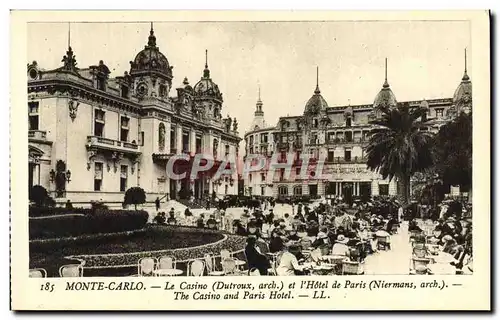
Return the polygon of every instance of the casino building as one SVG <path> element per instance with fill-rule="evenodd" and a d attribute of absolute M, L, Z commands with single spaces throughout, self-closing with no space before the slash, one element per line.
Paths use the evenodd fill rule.
<path fill-rule="evenodd" d="M 269 157 L 278 152 L 278 162 L 286 162 L 286 153 L 293 153 L 295 157 L 290 177 L 286 178 L 284 169 L 276 170 L 272 178 L 267 180 L 268 171 L 266 168 L 244 176 L 245 193 L 249 195 L 283 197 L 309 195 L 329 198 L 335 196 L 349 196 L 397 195 L 397 181 L 388 181 L 367 168 L 364 148 L 367 144 L 370 132 L 375 127 L 369 122 L 378 116 L 382 107 L 394 107 L 399 103 L 407 104 L 411 107 L 421 107 L 427 110 L 428 127 L 423 129 L 435 132 L 445 123 L 461 111 L 472 112 L 472 85 L 465 66 L 464 75 L 452 98 L 431 99 L 427 100 L 398 102 L 395 95 L 391 89 L 387 77 L 387 61 L 386 59 L 385 79 L 372 104 L 335 106 L 330 106 L 321 94 L 318 79 L 313 94 L 306 102 L 303 115 L 280 117 L 275 125 L 267 125 L 264 119 L 263 103 L 259 96 L 252 125 L 244 135 L 246 155 L 259 154 Z M 314 163 L 309 165 L 309 177 L 299 177 L 302 165 L 300 158 L 300 154 L 312 154 L 314 159 L 327 158 L 322 171 L 333 179 L 325 180 L 314 178 L 316 165 Z"/>
<path fill-rule="evenodd" d="M 112 78 L 110 70 L 103 60 L 86 68 L 78 68 L 75 54 L 70 45 L 62 60 L 62 66 L 53 70 L 44 70 L 34 61 L 27 66 L 29 141 L 29 187 L 40 184 L 47 189 L 59 204 L 67 200 L 84 205 L 93 200 L 101 200 L 107 203 L 121 203 L 126 189 L 133 186 L 141 186 L 146 192 L 148 201 L 168 195 L 172 198 L 202 197 L 213 192 L 220 195 L 238 194 L 237 172 L 225 175 L 216 181 L 212 179 L 213 172 L 228 155 L 237 156 L 239 140 L 237 119 L 223 118 L 223 94 L 212 78 L 207 59 L 200 78 L 192 87 L 186 77 L 177 86 L 173 95 L 173 67 L 157 45 L 157 40 L 151 23 L 151 30 L 145 46 L 130 63 L 130 71 Z M 191 180 L 189 176 L 181 180 L 170 179 L 167 173 L 167 161 L 175 154 L 186 154 L 190 160 L 176 160 L 174 170 L 179 173 L 187 170 L 195 155 L 200 152 L 212 154 L 215 160 L 214 170 Z"/>

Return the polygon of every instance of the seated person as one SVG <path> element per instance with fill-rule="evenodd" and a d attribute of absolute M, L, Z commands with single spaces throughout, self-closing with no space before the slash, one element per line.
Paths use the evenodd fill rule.
<path fill-rule="evenodd" d="M 322 227 L 320 231 L 319 231 L 315 240 L 312 244 L 312 247 L 316 248 L 320 248 L 326 245 L 329 245 L 330 243 L 327 233 L 328 231 L 326 227 Z"/>
<path fill-rule="evenodd" d="M 247 238 L 247 244 L 245 249 L 245 253 L 247 260 L 249 269 L 255 268 L 258 269 L 261 275 L 268 275 L 268 270 L 271 266 L 269 261 L 266 256 L 260 253 L 256 243 L 257 239 L 251 236 Z"/>
<path fill-rule="evenodd" d="M 442 238 L 443 244 L 442 251 L 449 254 L 453 255 L 456 259 L 463 251 L 464 250 L 462 246 L 458 244 L 457 240 L 455 240 L 452 236 L 448 235 L 447 235 Z"/>
<path fill-rule="evenodd" d="M 235 219 L 237 220 L 234 220 L 233 225 L 234 229 L 234 233 L 237 235 L 243 236 L 247 236 L 248 235 L 247 230 L 243 227 L 242 223 L 239 219 Z"/>
<path fill-rule="evenodd" d="M 157 224 L 164 224 L 166 221 L 165 212 L 158 212 L 156 216 L 154 217 L 153 222 Z"/>
<path fill-rule="evenodd" d="M 184 213 L 185 217 L 192 216 L 192 214 L 189 209 L 190 208 L 186 208 Z M 173 211 L 173 208 L 170 210 Z"/>
<path fill-rule="evenodd" d="M 289 231 L 288 237 L 287 237 L 289 241 L 299 241 L 300 239 L 300 238 L 297 234 L 296 230 L 293 230 L 293 229 Z"/>
<path fill-rule="evenodd" d="M 201 213 L 198 219 L 197 218 L 196 224 L 197 228 L 204 228 L 205 226 L 204 219 L 204 215 L 202 214 Z"/>
<path fill-rule="evenodd" d="M 259 230 L 257 227 L 257 223 L 254 221 L 250 221 L 247 226 L 247 233 L 248 235 L 252 235 L 256 237 L 257 238 L 261 238 L 261 235 Z"/>
<path fill-rule="evenodd" d="M 271 235 L 269 246 L 269 250 L 271 253 L 275 253 L 283 250 L 284 244 L 284 242 L 278 232 L 274 231 L 273 231 Z"/>
<path fill-rule="evenodd" d="M 292 243 L 286 243 L 288 244 L 284 247 L 284 251 L 280 259 L 279 265 L 276 270 L 278 276 L 291 276 L 299 274 L 304 274 L 303 269 L 299 264 L 299 262 L 297 258 L 292 252 L 299 249 L 297 245 Z"/>
<path fill-rule="evenodd" d="M 214 215 L 210 215 L 210 216 L 206 223 L 208 229 L 217 230 L 217 221 L 215 219 Z"/>
<path fill-rule="evenodd" d="M 351 256 L 350 255 L 350 250 L 347 244 L 349 240 L 349 239 L 344 236 L 343 234 L 339 234 L 335 243 L 332 248 L 331 256 L 332 255 L 344 255 L 347 257 Z"/>
<path fill-rule="evenodd" d="M 388 221 L 386 226 L 386 230 L 387 232 L 392 234 L 392 230 L 393 226 L 398 224 L 398 222 L 393 216 L 389 215 L 388 217 Z"/>
<path fill-rule="evenodd" d="M 167 220 L 167 224 L 172 225 L 178 224 L 177 223 L 177 219 L 176 221 L 175 214 L 172 212 L 169 213 L 169 218 Z"/>
<path fill-rule="evenodd" d="M 416 219 L 415 221 L 414 219 L 410 221 L 408 227 L 408 231 L 413 232 L 422 232 L 422 230 L 418 225 L 416 221 Z"/>

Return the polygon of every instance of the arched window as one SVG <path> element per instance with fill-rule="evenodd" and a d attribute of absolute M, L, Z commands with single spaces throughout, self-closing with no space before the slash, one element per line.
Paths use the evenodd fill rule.
<path fill-rule="evenodd" d="M 303 195 L 302 194 L 302 186 L 295 186 L 293 189 L 293 194 L 297 196 Z"/>
<path fill-rule="evenodd" d="M 159 126 L 159 133 L 158 142 L 159 150 L 163 150 L 165 146 L 165 132 L 166 132 L 164 123 L 160 123 Z"/>
<path fill-rule="evenodd" d="M 278 194 L 281 195 L 288 195 L 288 187 L 286 186 L 279 186 L 278 189 Z"/>

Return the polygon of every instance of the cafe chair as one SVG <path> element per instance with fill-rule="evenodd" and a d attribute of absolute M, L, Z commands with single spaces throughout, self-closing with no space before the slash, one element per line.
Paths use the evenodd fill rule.
<path fill-rule="evenodd" d="M 176 269 L 176 262 L 174 258 L 169 256 L 163 256 L 159 258 L 158 267 L 158 269 Z"/>
<path fill-rule="evenodd" d="M 413 257 L 411 260 L 411 269 L 416 271 L 422 266 L 426 268 L 427 270 L 428 264 L 429 266 L 431 260 L 428 258 L 421 258 Z"/>
<path fill-rule="evenodd" d="M 205 269 L 205 265 L 203 261 L 198 259 L 191 261 L 188 265 L 187 275 L 190 276 L 203 276 L 203 274 Z"/>
<path fill-rule="evenodd" d="M 83 268 L 81 264 L 71 264 L 67 265 L 64 265 L 59 268 L 59 273 L 60 277 L 83 277 Z"/>
<path fill-rule="evenodd" d="M 342 264 L 342 275 L 360 275 L 364 273 L 359 262 L 351 261 L 343 261 Z"/>
<path fill-rule="evenodd" d="M 231 258 L 226 258 L 221 261 L 222 267 L 225 276 L 226 275 L 236 275 L 238 274 L 237 270 L 237 266 L 235 260 Z"/>
<path fill-rule="evenodd" d="M 29 270 L 29 277 L 32 278 L 46 278 L 47 276 L 47 272 L 45 269 L 41 268 L 34 268 Z"/>
<path fill-rule="evenodd" d="M 153 276 L 156 265 L 156 259 L 154 258 L 149 257 L 145 257 L 138 260 L 138 276 L 142 277 L 147 276 Z"/>

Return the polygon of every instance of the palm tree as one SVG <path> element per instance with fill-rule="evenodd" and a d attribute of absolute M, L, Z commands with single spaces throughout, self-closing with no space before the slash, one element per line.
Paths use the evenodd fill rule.
<path fill-rule="evenodd" d="M 398 192 L 401 197 L 402 204 L 407 204 L 410 197 L 410 179 L 413 174 L 417 172 L 421 172 L 433 165 L 433 159 L 431 153 L 433 134 L 419 129 L 425 125 L 424 116 L 427 110 L 420 108 L 412 108 L 411 110 L 407 104 L 401 104 L 396 107 L 388 109 L 381 110 L 383 115 L 379 118 L 370 122 L 377 127 L 371 131 L 369 143 L 366 149 L 367 159 L 367 165 L 370 170 L 380 173 L 384 179 L 389 178 L 389 181 L 396 177 L 398 184 Z"/>

